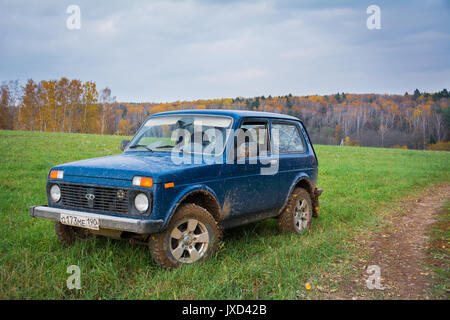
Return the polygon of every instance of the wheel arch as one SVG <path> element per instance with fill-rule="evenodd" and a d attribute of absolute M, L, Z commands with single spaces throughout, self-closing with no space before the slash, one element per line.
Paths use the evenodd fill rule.
<path fill-rule="evenodd" d="M 221 211 L 220 206 L 215 193 L 212 189 L 206 186 L 202 185 L 198 185 L 194 186 L 191 186 L 183 191 L 173 202 L 169 210 L 170 213 L 163 226 L 162 231 L 168 225 L 179 206 L 185 203 L 192 203 L 200 206 L 206 209 L 213 216 L 216 221 L 219 221 L 221 215 Z"/>
<path fill-rule="evenodd" d="M 303 189 L 307 190 L 311 197 L 311 199 L 313 203 L 313 214 L 316 210 L 316 198 L 314 192 L 314 187 L 309 176 L 305 173 L 301 173 L 294 181 L 291 185 L 289 189 L 289 191 L 284 201 L 282 208 L 281 208 L 279 213 L 281 214 L 286 207 L 294 189 L 298 187 L 305 188 Z"/>

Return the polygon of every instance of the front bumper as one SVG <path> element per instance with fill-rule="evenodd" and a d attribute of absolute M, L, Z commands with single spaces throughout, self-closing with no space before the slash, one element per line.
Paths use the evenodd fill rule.
<path fill-rule="evenodd" d="M 123 217 L 112 216 L 103 214 L 98 214 L 81 211 L 77 211 L 43 206 L 30 206 L 30 217 L 39 217 L 53 220 L 60 221 L 60 214 L 62 213 L 76 216 L 79 215 L 85 217 L 95 218 L 99 219 L 99 226 L 100 228 L 132 232 L 139 234 L 145 234 L 156 233 L 160 231 L 163 225 L 163 220 L 146 220 Z"/>

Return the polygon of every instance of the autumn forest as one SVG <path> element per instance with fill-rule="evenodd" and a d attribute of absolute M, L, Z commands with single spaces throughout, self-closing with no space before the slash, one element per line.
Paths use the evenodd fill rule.
<path fill-rule="evenodd" d="M 294 96 L 290 94 L 283 96 L 263 96 L 248 98 L 241 97 L 164 103 L 137 103 L 117 102 L 109 88 L 99 89 L 93 81 L 84 81 L 62 78 L 58 80 L 43 80 L 39 82 L 30 79 L 23 85 L 16 80 L 3 83 L 0 89 L 0 129 L 85 133 L 132 135 L 149 115 L 163 111 L 183 109 L 246 109 L 282 113 L 297 116 L 304 122 L 314 143 L 319 144 L 332 144 L 420 149 L 449 150 L 450 128 L 450 98 L 447 89 L 433 93 L 420 92 L 419 88 L 412 92 L 401 95 L 336 93 L 327 95 Z"/>

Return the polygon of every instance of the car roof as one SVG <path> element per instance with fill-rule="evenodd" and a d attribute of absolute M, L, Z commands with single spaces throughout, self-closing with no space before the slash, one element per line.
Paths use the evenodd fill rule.
<path fill-rule="evenodd" d="M 200 114 L 215 115 L 230 116 L 237 119 L 248 117 L 270 118 L 279 119 L 283 119 L 301 121 L 296 117 L 284 114 L 268 112 L 257 111 L 241 110 L 214 109 L 186 109 L 184 110 L 170 111 L 153 114 L 152 117 L 154 116 L 186 114 Z"/>

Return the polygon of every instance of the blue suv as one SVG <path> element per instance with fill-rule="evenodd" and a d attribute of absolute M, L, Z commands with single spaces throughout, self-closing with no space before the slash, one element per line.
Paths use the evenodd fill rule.
<path fill-rule="evenodd" d="M 131 141 L 125 140 L 121 143 L 122 154 L 78 161 L 56 166 L 50 169 L 46 186 L 48 205 L 30 207 L 30 216 L 55 220 L 55 230 L 59 240 L 66 245 L 72 244 L 76 239 L 97 235 L 147 244 L 155 261 L 163 267 L 173 267 L 205 260 L 216 250 L 224 229 L 269 218 L 277 218 L 280 231 L 287 232 L 303 233 L 310 228 L 312 218 L 318 215 L 321 189 L 317 188 L 318 162 L 313 146 L 301 121 L 295 117 L 275 113 L 229 110 L 184 110 L 154 114 L 146 120 Z"/>

